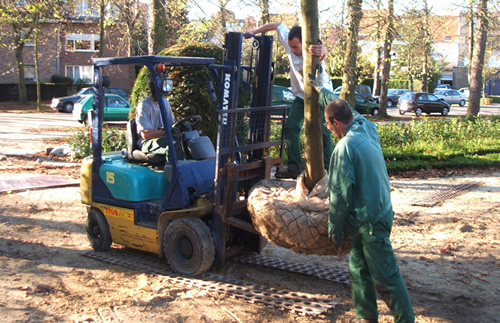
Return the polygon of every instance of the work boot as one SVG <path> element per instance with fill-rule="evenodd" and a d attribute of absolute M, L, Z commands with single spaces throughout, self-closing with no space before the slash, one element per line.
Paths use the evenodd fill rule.
<path fill-rule="evenodd" d="M 303 172 L 300 170 L 288 168 L 286 169 L 288 170 L 277 172 L 276 171 L 275 177 L 278 179 L 295 179 Z"/>
<path fill-rule="evenodd" d="M 319 93 L 320 93 L 322 88 L 323 88 L 322 82 L 316 80 L 314 76 L 312 74 L 308 74 L 308 77 L 309 81 L 314 89 Z"/>
<path fill-rule="evenodd" d="M 346 318 L 342 318 L 339 322 L 344 323 L 378 323 L 378 319 L 362 319 L 354 317 L 344 317 Z"/>

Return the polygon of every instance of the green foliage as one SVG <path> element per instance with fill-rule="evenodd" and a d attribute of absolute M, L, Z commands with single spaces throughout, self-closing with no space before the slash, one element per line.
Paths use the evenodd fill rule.
<path fill-rule="evenodd" d="M 55 74 L 51 76 L 51 83 L 63 83 L 69 85 L 67 86 L 71 86 L 73 84 L 73 80 L 72 78 L 60 75 Z"/>
<path fill-rule="evenodd" d="M 487 97 L 492 100 L 493 103 L 500 103 L 500 96 L 496 95 L 491 95 Z"/>
<path fill-rule="evenodd" d="M 449 120 L 432 121 L 424 120 L 414 120 L 407 123 L 390 123 L 377 126 L 389 173 L 396 173 L 400 171 L 430 168 L 481 167 L 500 165 L 500 118 L 475 118 L 471 119 L 453 118 Z"/>
<path fill-rule="evenodd" d="M 278 85 L 282 86 L 289 87 L 291 86 L 290 79 L 290 77 L 288 76 L 276 76 L 274 80 L 274 85 Z"/>
<path fill-rule="evenodd" d="M 176 121 L 192 115 L 200 115 L 202 119 L 199 129 L 215 143 L 217 125 L 216 114 L 216 103 L 210 99 L 207 86 L 208 81 L 213 81 L 210 73 L 208 69 L 204 67 L 194 66 L 171 67 L 167 73 L 168 77 L 173 80 L 174 84 L 173 90 L 168 96 Z M 159 55 L 168 56 L 199 57 L 211 57 L 216 58 L 217 63 L 222 63 L 223 50 L 209 43 L 191 42 L 187 43 L 180 43 L 162 51 Z M 131 100 L 132 107 L 131 118 L 135 117 L 135 109 L 138 103 L 149 94 L 149 70 L 142 68 L 136 80 L 134 87 L 132 91 Z"/>
<path fill-rule="evenodd" d="M 76 132 L 73 136 L 68 139 L 68 144 L 70 145 L 71 153 L 71 158 L 74 160 L 80 160 L 92 154 L 92 151 L 89 144 L 90 141 L 89 132 L 87 129 L 81 129 Z M 107 152 L 120 151 L 126 147 L 126 131 L 114 128 L 104 128 L 102 134 L 103 135 L 102 142 L 102 146 L 103 152 Z"/>

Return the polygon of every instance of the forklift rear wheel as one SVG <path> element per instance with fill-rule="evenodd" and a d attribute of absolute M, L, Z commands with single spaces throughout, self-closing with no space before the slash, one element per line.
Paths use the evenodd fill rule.
<path fill-rule="evenodd" d="M 109 226 L 104 216 L 100 211 L 96 210 L 89 211 L 87 222 L 87 235 L 93 249 L 97 251 L 103 251 L 108 250 L 112 242 L 111 235 L 109 230 Z"/>
<path fill-rule="evenodd" d="M 199 275 L 209 270 L 213 262 L 215 253 L 215 247 L 213 237 L 211 232 L 207 225 L 199 218 L 195 217 L 189 217 L 178 219 L 171 222 L 165 231 L 164 238 L 164 251 L 170 266 L 176 271 L 183 274 L 194 275 Z"/>

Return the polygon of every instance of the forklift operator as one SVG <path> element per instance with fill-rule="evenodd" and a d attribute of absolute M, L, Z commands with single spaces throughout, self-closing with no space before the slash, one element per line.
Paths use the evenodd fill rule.
<path fill-rule="evenodd" d="M 168 160 L 168 143 L 165 132 L 158 101 L 154 99 L 158 97 L 155 92 L 156 88 L 153 82 L 150 82 L 149 87 L 150 85 L 151 94 L 141 102 L 138 105 L 136 109 L 136 119 L 138 138 L 138 145 L 144 153 L 164 154 Z M 161 99 L 165 101 L 165 105 L 167 112 L 167 117 L 171 125 L 175 122 L 170 104 L 168 100 L 161 95 Z"/>

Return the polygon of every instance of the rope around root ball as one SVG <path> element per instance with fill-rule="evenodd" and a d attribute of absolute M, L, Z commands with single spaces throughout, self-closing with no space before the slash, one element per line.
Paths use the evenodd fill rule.
<path fill-rule="evenodd" d="M 256 229 L 260 233 L 266 238 L 275 244 L 298 253 L 324 255 L 335 255 L 341 257 L 350 252 L 352 240 L 348 239 L 338 246 L 328 238 L 328 212 L 329 208 L 328 187 L 328 179 L 327 174 L 318 182 L 311 192 L 308 192 L 303 183 L 303 175 L 301 175 L 296 182 L 270 179 L 262 180 L 255 185 L 250 193 L 248 200 L 248 209 Z"/>

